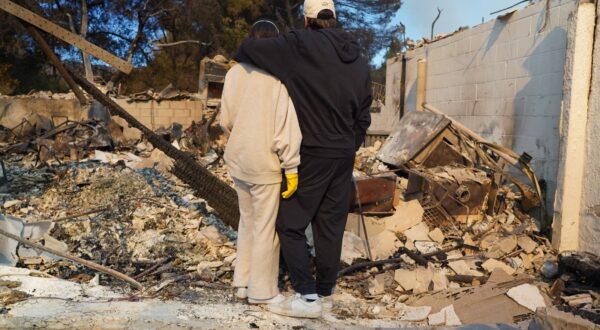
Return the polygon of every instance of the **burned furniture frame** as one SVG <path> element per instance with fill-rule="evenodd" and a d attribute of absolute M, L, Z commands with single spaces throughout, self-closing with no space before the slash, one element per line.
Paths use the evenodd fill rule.
<path fill-rule="evenodd" d="M 422 186 L 424 182 L 430 185 L 434 180 L 422 170 L 446 166 L 453 166 L 459 168 L 475 168 L 485 172 L 492 182 L 485 195 L 488 205 L 483 207 L 491 216 L 497 208 L 498 187 L 507 181 L 512 183 L 522 195 L 521 203 L 525 212 L 540 206 L 540 219 L 546 219 L 546 209 L 539 183 L 530 166 L 531 158 L 527 153 L 519 156 L 511 150 L 489 142 L 467 128 L 430 105 L 423 104 L 424 111 L 409 112 L 401 121 L 396 130 L 388 139 L 378 154 L 378 158 L 386 164 L 407 171 L 414 180 L 419 179 L 417 185 Z M 426 213 L 439 222 L 454 214 L 446 207 L 441 207 L 452 196 L 452 203 L 457 203 L 457 210 L 463 209 L 461 213 L 465 213 L 464 202 L 454 191 L 440 193 L 434 199 L 425 200 L 423 196 L 419 197 L 426 209 Z M 519 170 L 530 180 L 531 186 L 516 178 L 509 167 Z M 473 204 L 467 214 L 472 215 Z M 437 185 L 433 190 L 440 189 Z"/>

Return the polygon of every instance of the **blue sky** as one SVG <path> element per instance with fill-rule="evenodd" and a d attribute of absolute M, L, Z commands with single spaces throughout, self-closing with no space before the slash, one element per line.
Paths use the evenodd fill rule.
<path fill-rule="evenodd" d="M 396 17 L 396 23 L 399 19 L 406 27 L 407 37 L 417 40 L 423 37 L 429 38 L 431 33 L 431 25 L 437 14 L 437 7 L 443 10 L 442 14 L 436 25 L 434 34 L 443 33 L 449 33 L 453 32 L 462 26 L 474 26 L 482 23 L 482 19 L 487 22 L 501 14 L 491 16 L 490 13 L 513 5 L 519 2 L 519 0 L 405 0 L 403 5 Z M 520 8 L 526 6 L 526 2 L 514 8 Z M 375 60 L 376 63 L 381 63 L 382 59 L 380 58 Z"/>
<path fill-rule="evenodd" d="M 485 22 L 492 19 L 499 15 L 489 16 L 490 13 L 513 5 L 520 1 L 516 0 L 405 0 L 403 7 L 399 11 L 397 18 L 406 25 L 407 32 L 407 36 L 416 39 L 425 36 L 429 37 L 431 32 L 431 25 L 437 14 L 437 7 L 443 10 L 442 15 L 436 25 L 436 32 L 447 33 L 452 32 L 462 26 L 473 26 L 481 23 L 483 18 Z M 522 7 L 526 5 L 526 3 L 519 6 Z"/>

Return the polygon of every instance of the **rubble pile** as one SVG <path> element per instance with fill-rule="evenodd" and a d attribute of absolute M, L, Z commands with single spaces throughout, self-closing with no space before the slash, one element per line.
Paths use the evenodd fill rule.
<path fill-rule="evenodd" d="M 3 156 L 3 183 L 0 205 L 7 218 L 0 228 L 73 256 L 93 261 L 139 280 L 145 286 L 157 285 L 171 278 L 169 285 L 185 279 L 213 283 L 229 283 L 235 258 L 235 233 L 222 224 L 204 200 L 194 197 L 194 191 L 172 175 L 173 160 L 147 142 L 140 132 L 118 117 L 110 117 L 105 109 L 93 107 L 89 116 L 95 119 L 80 121 L 64 120 L 58 124 L 38 114 L 34 120 L 25 120 L 21 126 L 10 129 L 3 128 L 0 145 Z M 214 113 L 209 113 L 209 117 L 185 130 L 177 124 L 157 132 L 175 147 L 193 154 L 198 162 L 220 173 L 224 180 L 230 181 L 221 156 L 223 142 L 209 140 L 208 136 L 214 129 Z M 91 281 L 94 272 L 75 263 L 33 249 L 11 246 L 5 259 L 11 264 L 23 266 L 62 278 L 83 282 Z M 102 276 L 103 282 L 113 285 L 122 283 L 109 276 Z M 17 228 L 32 228 L 24 232 Z"/>
<path fill-rule="evenodd" d="M 534 183 L 530 188 L 505 167 L 509 162 L 497 156 L 493 145 L 486 151 L 472 136 L 445 116 L 423 112 L 410 114 L 403 118 L 397 129 L 376 154 L 367 149 L 359 152 L 354 175 L 363 173 L 363 185 L 368 186 L 381 185 L 380 180 L 391 172 L 398 174 L 393 205 L 382 203 L 385 199 L 381 192 L 376 198 L 360 197 L 363 202 L 378 200 L 378 204 L 368 204 L 349 216 L 344 241 L 342 260 L 346 268 L 340 272 L 341 280 L 340 286 L 355 296 L 368 297 L 379 306 L 374 310 L 355 311 L 395 319 L 409 320 L 433 326 L 452 326 L 471 323 L 518 323 L 532 318 L 538 307 L 550 311 L 559 310 L 572 312 L 597 323 L 599 301 L 597 291 L 593 289 L 593 281 L 576 279 L 576 269 L 566 270 L 563 254 L 559 257 L 544 234 L 541 222 L 534 218 L 543 205 L 541 194 Z M 520 162 L 526 178 L 533 177 L 526 162 Z M 589 264 L 598 257 L 588 257 L 587 269 L 600 269 Z M 509 151 L 497 150 L 504 155 Z"/>
<path fill-rule="evenodd" d="M 409 113 L 386 143 L 360 149 L 355 164 L 355 189 L 343 243 L 339 288 L 334 297 L 333 316 L 343 319 L 365 319 L 410 322 L 416 325 L 447 326 L 478 323 L 516 323 L 533 320 L 546 325 L 562 317 L 578 315 L 578 322 L 598 322 L 599 296 L 597 292 L 598 257 L 573 254 L 556 255 L 543 231 L 543 197 L 525 154 L 516 158 L 512 152 L 480 140 L 450 119 L 435 113 Z M 4 161 L 0 198 L 3 216 L 0 229 L 69 255 L 93 262 L 128 276 L 145 289 L 144 294 L 166 298 L 194 299 L 194 289 L 223 290 L 229 287 L 235 263 L 235 233 L 221 223 L 205 200 L 194 197 L 193 190 L 172 174 L 175 161 L 151 144 L 139 132 L 117 117 L 56 124 L 39 116 L 27 132 L 4 129 L 0 141 Z M 69 259 L 7 240 L 0 242 L 0 263 L 23 267 L 35 272 L 87 285 L 100 282 L 133 294 L 124 282 L 108 274 L 101 274 Z M 232 184 L 222 157 L 226 141 L 215 127 L 219 109 L 206 113 L 203 120 L 186 129 L 177 124 L 155 132 L 178 150 L 185 151 L 225 182 Z M 0 281 L 0 306 L 9 306 L 29 296 L 14 283 Z M 215 295 L 217 301 L 225 303 L 230 295 Z"/>
<path fill-rule="evenodd" d="M 153 169 L 135 170 L 122 166 L 109 166 L 96 163 L 86 162 L 54 168 L 53 175 L 43 170 L 35 189 L 29 186 L 29 193 L 23 193 L 23 187 L 16 185 L 14 192 L 11 185 L 5 199 L 3 210 L 8 215 L 22 219 L 27 223 L 36 223 L 42 219 L 52 221 L 47 234 L 42 239 L 46 245 L 51 237 L 54 245 L 59 244 L 61 249 L 75 256 L 94 261 L 132 276 L 138 275 L 152 266 L 161 266 L 142 280 L 151 282 L 172 276 L 186 274 L 200 270 L 203 279 L 212 282 L 220 280 L 226 283 L 230 280 L 231 264 L 235 258 L 235 249 L 231 240 L 210 224 L 215 221 L 208 211 L 206 203 L 192 195 L 192 191 Z M 26 254 L 18 256 L 18 264 L 63 278 L 83 280 L 90 280 L 91 274 L 71 263 L 44 256 Z M 35 176 L 35 169 L 14 177 L 14 182 Z"/>

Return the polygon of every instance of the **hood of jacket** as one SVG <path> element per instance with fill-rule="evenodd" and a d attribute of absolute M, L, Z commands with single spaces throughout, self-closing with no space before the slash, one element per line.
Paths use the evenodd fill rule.
<path fill-rule="evenodd" d="M 345 63 L 351 63 L 357 60 L 360 56 L 360 47 L 357 41 L 348 33 L 342 30 L 338 29 L 323 29 L 318 31 L 319 33 L 323 33 L 331 43 L 335 49 L 340 59 Z"/>

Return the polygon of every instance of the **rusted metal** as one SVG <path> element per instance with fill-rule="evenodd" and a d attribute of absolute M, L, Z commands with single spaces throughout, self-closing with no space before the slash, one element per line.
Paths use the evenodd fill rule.
<path fill-rule="evenodd" d="M 406 199 L 419 199 L 425 209 L 437 209 L 439 215 L 446 218 L 442 220 L 455 220 L 459 216 L 481 216 L 487 205 L 487 199 L 491 189 L 491 182 L 482 171 L 471 169 L 445 167 L 422 170 L 412 170 L 409 176 L 409 182 L 406 194 Z M 430 219 L 435 221 L 434 225 L 444 225 L 439 217 L 438 219 Z M 451 221 L 446 224 L 446 226 L 451 224 Z"/>
<path fill-rule="evenodd" d="M 396 194 L 397 180 L 397 175 L 386 175 L 385 176 L 358 178 L 355 179 L 356 184 L 355 184 L 351 199 L 351 210 L 356 211 L 359 207 L 359 202 L 364 213 L 381 212 L 389 212 L 393 210 L 394 206 L 394 198 Z M 357 188 L 359 193 L 356 193 Z"/>
<path fill-rule="evenodd" d="M 425 112 L 412 112 L 407 114 L 400 122 L 396 131 L 392 133 L 380 150 L 378 157 L 385 163 L 396 167 L 400 167 L 405 165 L 429 145 L 432 140 L 444 131 L 451 123 L 448 119 L 440 115 L 435 115 Z"/>

